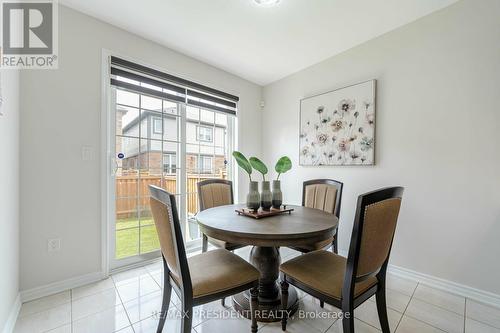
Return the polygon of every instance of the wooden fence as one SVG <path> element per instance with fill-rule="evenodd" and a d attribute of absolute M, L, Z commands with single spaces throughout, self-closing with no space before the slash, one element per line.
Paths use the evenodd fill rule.
<path fill-rule="evenodd" d="M 136 218 L 140 210 L 142 217 L 151 215 L 149 205 L 149 185 L 155 185 L 163 188 L 171 193 L 177 193 L 177 177 L 173 175 L 163 177 L 163 185 L 161 175 L 141 175 L 140 179 L 135 175 L 124 175 L 116 177 L 116 213 L 117 219 Z M 208 175 L 193 175 L 187 174 L 187 205 L 189 214 L 195 214 L 198 210 L 198 203 L 197 188 L 196 184 L 200 181 L 217 178 L 226 178 L 226 174 Z"/>

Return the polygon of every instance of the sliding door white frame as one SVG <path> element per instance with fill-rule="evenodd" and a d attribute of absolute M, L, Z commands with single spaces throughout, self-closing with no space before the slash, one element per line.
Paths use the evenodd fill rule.
<path fill-rule="evenodd" d="M 150 260 L 161 256 L 160 251 L 156 251 L 118 260 L 114 259 L 115 237 L 115 191 L 114 180 L 116 164 L 115 153 L 115 99 L 113 95 L 113 90 L 110 85 L 110 56 L 118 56 L 140 64 L 142 62 L 103 49 L 102 58 L 102 89 L 101 118 L 101 216 L 101 268 L 103 277 L 107 277 L 111 271 L 127 266 L 140 265 Z M 179 103 L 180 113 L 180 142 L 177 160 L 180 174 L 178 180 L 185 180 L 187 175 L 186 160 L 186 107 L 185 103 Z M 227 130 L 227 148 L 229 152 L 234 151 L 236 144 L 236 127 L 237 121 L 236 117 L 228 117 Z M 184 227 L 187 228 L 187 209 L 183 209 L 187 202 L 187 186 L 186 181 L 177 181 L 177 189 L 183 204 L 180 210 L 180 220 L 186 223 Z M 230 155 L 228 155 L 227 178 L 233 180 L 235 190 L 237 190 L 237 177 L 233 177 L 235 173 L 235 166 Z M 186 242 L 186 250 L 191 251 L 198 250 L 201 246 L 201 239 Z M 235 194 L 237 199 L 237 192 Z"/>

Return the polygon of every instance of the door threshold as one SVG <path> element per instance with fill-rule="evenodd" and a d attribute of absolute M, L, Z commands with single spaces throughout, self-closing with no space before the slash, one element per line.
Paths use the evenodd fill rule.
<path fill-rule="evenodd" d="M 110 269 L 109 275 L 111 275 L 123 272 L 129 270 L 140 268 L 148 265 L 156 263 L 161 261 L 161 255 L 158 256 L 158 257 L 123 266 L 115 268 L 111 270 Z M 201 251 L 201 245 L 199 244 L 188 245 L 190 244 L 186 245 L 186 254 L 192 254 L 198 251 Z"/>

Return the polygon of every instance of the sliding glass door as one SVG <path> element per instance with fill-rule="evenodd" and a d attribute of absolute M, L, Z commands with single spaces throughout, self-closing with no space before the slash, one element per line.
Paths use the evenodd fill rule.
<path fill-rule="evenodd" d="M 187 227 L 186 240 L 191 241 L 200 239 L 201 236 L 194 216 L 198 212 L 199 206 L 197 188 L 197 182 L 209 179 L 216 178 L 229 179 L 228 165 L 230 153 L 229 149 L 232 130 L 230 127 L 231 120 L 229 116 L 215 112 L 190 106 L 186 107 L 186 152 L 185 156 L 186 174 L 187 214 L 186 219 L 188 223 Z"/>
<path fill-rule="evenodd" d="M 110 269 L 154 258 L 159 256 L 159 242 L 149 206 L 149 185 L 160 186 L 176 196 L 187 248 L 197 248 L 200 244 L 201 235 L 194 216 L 198 211 L 197 183 L 205 179 L 216 178 L 231 179 L 230 154 L 233 144 L 233 132 L 235 117 L 227 113 L 174 100 L 165 98 L 160 94 L 148 93 L 152 91 L 165 92 L 164 86 L 152 84 L 151 80 L 147 83 L 114 74 L 112 81 L 125 83 L 122 87 L 119 83 L 110 85 L 110 118 L 113 125 L 110 128 L 111 145 L 110 150 L 112 169 L 108 180 L 111 190 L 107 201 L 113 203 L 110 208 L 109 239 Z M 135 87 L 143 87 L 148 89 L 143 90 Z"/>

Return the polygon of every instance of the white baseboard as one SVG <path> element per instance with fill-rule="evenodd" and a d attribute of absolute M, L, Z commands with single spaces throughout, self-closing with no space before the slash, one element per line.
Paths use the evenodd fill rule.
<path fill-rule="evenodd" d="M 26 290 L 21 291 L 21 300 L 23 303 L 26 302 L 43 297 L 51 295 L 71 289 L 99 281 L 103 279 L 104 277 L 102 272 L 95 272 L 75 277 L 65 280 Z"/>
<path fill-rule="evenodd" d="M 15 326 L 21 306 L 21 297 L 19 292 L 11 308 L 11 310 L 3 328 L 2 333 L 12 333 L 14 330 Z"/>
<path fill-rule="evenodd" d="M 438 289 L 465 297 L 469 299 L 500 308 L 500 295 L 474 288 L 451 281 L 429 275 L 393 265 L 389 265 L 388 269 L 388 273 L 399 277 L 412 280 L 429 286 Z"/>

